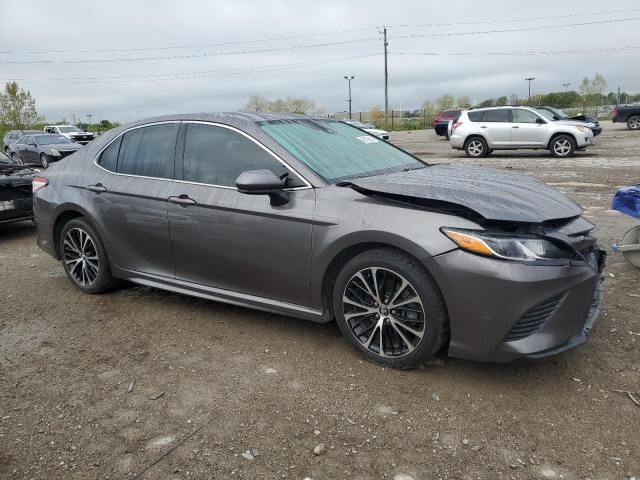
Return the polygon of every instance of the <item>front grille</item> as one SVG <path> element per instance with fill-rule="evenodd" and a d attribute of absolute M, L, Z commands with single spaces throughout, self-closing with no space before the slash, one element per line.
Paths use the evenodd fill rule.
<path fill-rule="evenodd" d="M 564 293 L 546 301 L 531 309 L 523 315 L 513 327 L 505 341 L 510 342 L 520 340 L 531 335 L 541 328 L 543 325 L 555 312 L 566 296 Z"/>
<path fill-rule="evenodd" d="M 70 155 L 76 152 L 76 150 L 66 151 L 61 151 L 63 150 L 59 151 L 61 157 L 65 157 Z"/>

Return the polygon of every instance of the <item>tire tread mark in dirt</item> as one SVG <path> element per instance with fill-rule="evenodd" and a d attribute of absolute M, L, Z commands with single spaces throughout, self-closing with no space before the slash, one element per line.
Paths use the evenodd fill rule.
<path fill-rule="evenodd" d="M 205 427 L 210 424 L 213 418 L 210 419 L 191 433 L 178 442 L 172 447 L 150 464 L 138 473 L 131 477 L 135 480 L 140 478 L 150 469 L 157 464 L 175 450 L 175 449 L 183 444 L 192 437 Z"/>

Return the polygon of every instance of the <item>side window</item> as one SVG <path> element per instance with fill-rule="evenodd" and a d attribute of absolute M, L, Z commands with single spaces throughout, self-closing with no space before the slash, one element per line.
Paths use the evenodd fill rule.
<path fill-rule="evenodd" d="M 26 145 L 31 145 L 35 144 L 35 141 L 33 137 L 29 136 L 30 137 L 25 137 L 25 141 L 24 143 L 28 144 Z"/>
<path fill-rule="evenodd" d="M 235 187 L 236 178 L 243 172 L 250 170 L 267 169 L 279 176 L 289 172 L 288 188 L 305 185 L 301 180 L 268 152 L 249 139 L 237 132 L 226 128 L 197 124 L 188 124 L 186 132 L 183 162 L 183 180 L 221 186 Z"/>
<path fill-rule="evenodd" d="M 98 164 L 103 168 L 110 171 L 115 172 L 117 171 L 117 163 L 118 155 L 120 147 L 122 140 L 122 136 L 119 136 L 116 140 L 111 143 L 101 154 L 98 160 Z"/>
<path fill-rule="evenodd" d="M 527 110 L 519 109 L 513 109 L 512 112 L 513 123 L 536 123 L 537 118 L 540 118 L 535 114 Z"/>
<path fill-rule="evenodd" d="M 493 110 L 485 110 L 484 121 L 487 122 L 509 122 L 509 109 L 497 109 Z"/>
<path fill-rule="evenodd" d="M 484 112 L 482 111 L 468 111 L 467 115 L 470 121 L 475 122 L 481 122 Z"/>
<path fill-rule="evenodd" d="M 162 178 L 173 178 L 173 165 L 177 133 L 179 127 L 179 123 L 169 123 L 149 126 L 133 129 L 123 135 L 117 162 L 117 173 Z"/>

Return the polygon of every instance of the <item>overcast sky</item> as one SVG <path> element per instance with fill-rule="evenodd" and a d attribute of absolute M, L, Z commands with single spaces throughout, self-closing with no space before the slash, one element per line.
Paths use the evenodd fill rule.
<path fill-rule="evenodd" d="M 253 93 L 272 99 L 290 96 L 305 96 L 330 112 L 346 110 L 347 86 L 344 75 L 353 75 L 353 111 L 384 105 L 383 43 L 377 27 L 389 24 L 389 102 L 395 108 L 414 108 L 443 94 L 468 95 L 475 101 L 511 94 L 527 97 L 526 77 L 535 77 L 533 91 L 560 91 L 565 81 L 576 87 L 582 78 L 600 72 L 607 78 L 607 92 L 619 86 L 630 93 L 640 91 L 640 2 L 636 0 L 524 1 L 504 0 L 408 1 L 346 1 L 142 0 L 74 1 L 2 0 L 0 39 L 0 81 L 16 80 L 35 95 L 39 112 L 50 121 L 93 114 L 93 121 L 103 118 L 127 121 L 163 113 L 241 110 Z M 491 53 L 568 51 L 573 53 L 524 55 L 485 55 Z M 543 28 L 578 23 L 589 25 Z"/>

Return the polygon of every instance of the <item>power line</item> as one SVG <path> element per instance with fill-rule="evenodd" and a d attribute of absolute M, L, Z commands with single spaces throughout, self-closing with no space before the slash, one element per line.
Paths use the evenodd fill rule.
<path fill-rule="evenodd" d="M 627 13 L 640 11 L 640 8 L 634 8 L 632 9 L 613 10 L 605 11 L 576 13 L 563 15 L 559 15 L 538 17 L 524 17 L 508 19 L 479 20 L 475 21 L 440 23 L 416 24 L 408 24 L 388 25 L 387 28 L 410 28 L 433 27 L 450 26 L 473 25 L 486 24 L 509 23 L 531 21 L 546 20 L 568 18 L 587 16 Z"/>
<path fill-rule="evenodd" d="M 237 55 L 261 53 L 322 47 L 361 43 L 377 41 L 377 37 L 328 42 L 321 43 L 269 48 L 265 49 L 204 53 L 184 55 L 145 57 L 102 59 L 70 60 L 44 60 L 22 61 L 13 61 L 1 60 L 0 64 L 76 64 L 99 63 L 133 62 L 146 61 L 169 60 L 174 60 Z"/>
<path fill-rule="evenodd" d="M 539 30 L 594 25 L 599 24 L 616 23 L 640 20 L 640 17 L 632 17 L 630 18 L 602 20 L 588 22 L 554 25 L 548 25 L 528 27 L 524 27 L 505 29 L 490 30 L 466 32 L 442 32 L 426 34 L 412 34 L 394 35 L 390 38 L 400 39 L 413 38 L 427 38 L 442 37 L 457 36 L 478 35 L 500 33 L 515 32 Z"/>
<path fill-rule="evenodd" d="M 306 34 L 259 39 L 233 41 L 231 42 L 207 43 L 163 46 L 157 47 L 139 47 L 115 49 L 104 49 L 50 50 L 12 51 L 0 51 L 0 54 L 10 54 L 14 55 L 23 54 L 58 54 L 71 53 L 75 54 L 80 53 L 118 53 L 144 51 L 181 49 L 204 48 L 259 43 L 298 39 L 358 32 L 368 30 L 372 30 L 376 27 L 363 27 L 351 29 Z"/>
<path fill-rule="evenodd" d="M 435 56 L 525 56 L 548 55 L 583 54 L 614 53 L 621 53 L 634 52 L 640 49 L 640 46 L 626 46 L 624 47 L 612 47 L 604 48 L 582 49 L 557 50 L 535 51 L 507 52 L 397 52 L 393 55 L 412 55 Z"/>
<path fill-rule="evenodd" d="M 344 34 L 377 29 L 383 27 L 371 26 L 356 28 L 314 33 L 257 39 L 226 42 L 160 46 L 121 48 L 93 49 L 65 49 L 43 50 L 9 51 L 0 51 L 0 54 L 16 55 L 33 54 L 62 54 L 69 53 L 73 54 L 96 53 L 116 53 L 182 49 L 204 48 L 270 42 Z M 561 15 L 534 17 L 525 17 L 506 19 L 499 19 L 441 23 L 387 25 L 387 28 L 414 28 L 469 25 L 492 24 L 571 18 L 587 16 L 637 12 L 640 8 L 626 9 L 591 12 L 585 12 Z"/>
<path fill-rule="evenodd" d="M 257 73 L 295 68 L 308 66 L 319 65 L 382 55 L 378 52 L 368 54 L 303 62 L 271 65 L 260 67 L 238 68 L 213 71 L 187 72 L 181 72 L 170 74 L 157 74 L 109 77 L 56 77 L 45 79 L 32 80 L 30 82 L 60 80 L 64 83 L 73 85 L 98 84 L 140 83 L 177 80 L 186 80 L 237 75 Z M 84 79 L 88 81 L 63 81 L 71 79 Z M 25 79 L 10 79 L 29 82 L 31 80 Z M 114 81 L 102 79 L 114 78 Z"/>

